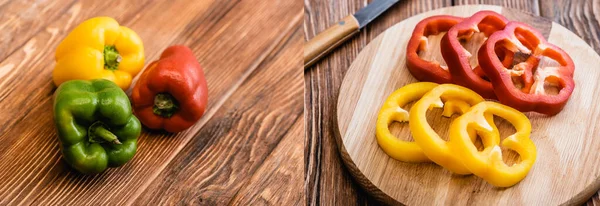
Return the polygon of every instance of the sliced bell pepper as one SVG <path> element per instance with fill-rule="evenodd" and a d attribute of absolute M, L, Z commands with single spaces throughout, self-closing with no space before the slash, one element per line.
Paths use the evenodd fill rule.
<path fill-rule="evenodd" d="M 500 102 L 523 112 L 533 111 L 549 115 L 554 115 L 560 112 L 567 102 L 574 89 L 575 85 L 573 78 L 574 68 L 574 63 L 568 54 L 558 47 L 547 42 L 543 36 L 535 29 L 525 24 L 517 22 L 510 22 L 503 31 L 497 32 L 491 35 L 484 44 L 478 53 L 478 57 L 481 67 L 494 85 L 494 90 Z M 525 61 L 517 64 L 510 68 L 499 59 L 497 53 L 499 47 L 511 55 L 513 55 L 518 52 L 530 55 Z M 540 61 L 543 55 L 558 62 L 559 66 L 550 66 L 543 68 L 538 67 Z M 556 94 L 547 94 L 544 86 L 547 84 L 556 86 L 561 90 Z M 520 81 L 519 86 L 515 85 L 514 80 Z"/>
<path fill-rule="evenodd" d="M 414 142 L 404 141 L 397 138 L 390 132 L 389 125 L 393 122 L 405 122 L 409 120 L 409 113 L 405 110 L 402 107 L 411 102 L 419 100 L 423 95 L 439 85 L 435 83 L 423 82 L 409 84 L 397 90 L 390 95 L 384 103 L 379 113 L 376 125 L 376 134 L 377 142 L 384 152 L 394 159 L 406 162 L 429 162 L 430 160 L 426 157 L 421 148 Z"/>
<path fill-rule="evenodd" d="M 202 117 L 206 108 L 208 99 L 208 90 L 203 70 L 191 51 L 188 47 L 178 45 L 169 47 L 161 54 L 160 59 L 151 63 L 148 67 L 141 75 L 132 92 L 132 100 L 134 111 L 142 123 L 149 128 L 154 129 L 163 129 L 169 132 L 180 132 L 190 127 Z"/>
<path fill-rule="evenodd" d="M 114 19 L 107 17 L 96 17 L 85 21 L 76 27 L 57 47 L 55 57 L 56 65 L 53 71 L 53 80 L 56 86 L 66 81 L 76 79 L 88 80 L 101 78 L 115 82 L 121 89 L 127 90 L 131 84 L 132 78 L 144 67 L 144 50 L 142 41 L 138 35 L 132 30 L 124 26 L 120 26 Z"/>
<path fill-rule="evenodd" d="M 134 157 L 137 147 L 137 139 L 141 131 L 141 125 L 139 121 L 132 113 L 131 105 L 125 92 L 114 83 L 105 79 L 89 80 L 73 80 L 62 83 L 54 93 L 54 121 L 57 129 L 62 153 L 67 163 L 81 173 L 98 173 L 103 171 L 108 167 L 117 167 L 123 165 Z"/>
<path fill-rule="evenodd" d="M 528 173 L 535 161 L 536 157 L 536 149 L 534 144 L 529 138 L 531 131 L 531 125 L 529 119 L 522 113 L 512 108 L 499 103 L 486 101 L 478 104 L 472 107 L 465 113 L 453 121 L 450 127 L 450 138 L 448 142 L 453 152 L 459 156 L 464 166 L 474 174 L 482 178 L 491 184 L 498 187 L 509 187 L 521 181 Z M 517 132 L 507 137 L 500 143 L 500 137 L 498 131 L 495 127 L 494 123 L 489 121 L 488 115 L 496 115 L 506 120 L 515 127 Z M 516 151 L 520 156 L 520 162 L 510 166 L 503 161 L 502 152 L 500 146 Z M 479 151 L 473 143 L 473 130 L 480 135 L 484 147 L 483 151 Z"/>
<path fill-rule="evenodd" d="M 453 26 L 457 24 L 463 20 L 464 18 L 447 15 L 439 15 L 437 16 L 432 16 L 424 19 L 417 24 L 407 45 L 407 57 L 406 55 L 407 66 L 412 75 L 419 81 L 428 81 L 441 84 L 446 83 L 452 83 L 452 79 L 447 67 L 442 67 L 439 62 L 425 60 L 419 57 L 418 52 L 423 51 L 427 49 L 428 39 L 427 37 L 431 35 L 436 35 L 448 31 Z"/>
<path fill-rule="evenodd" d="M 431 127 L 427 121 L 426 112 L 432 108 L 444 108 L 443 116 L 449 117 L 455 113 L 461 114 L 467 111 L 471 106 L 483 101 L 482 97 L 473 91 L 461 86 L 450 84 L 443 84 L 434 88 L 413 105 L 409 113 L 409 125 L 415 142 L 421 147 L 424 154 L 432 161 L 454 173 L 461 174 L 472 174 L 462 163 L 461 157 L 451 150 L 447 142 L 442 139 Z M 493 124 L 493 116 L 490 115 L 485 117 Z M 471 137 L 473 142 L 476 137 L 474 129 Z"/>
<path fill-rule="evenodd" d="M 454 83 L 471 89 L 485 98 L 497 99 L 491 83 L 483 78 L 487 76 L 479 70 L 478 66 L 472 68 L 469 59 L 478 57 L 470 53 L 461 44 L 461 40 L 469 40 L 477 32 L 481 32 L 487 37 L 498 31 L 503 30 L 508 21 L 504 16 L 492 11 L 480 11 L 452 27 L 444 36 L 440 42 L 441 52 L 451 75 Z"/>

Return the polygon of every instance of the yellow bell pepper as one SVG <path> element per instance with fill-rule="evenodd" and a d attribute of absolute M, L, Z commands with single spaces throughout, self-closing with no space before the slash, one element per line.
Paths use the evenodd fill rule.
<path fill-rule="evenodd" d="M 86 80 L 103 78 L 114 82 L 125 91 L 130 86 L 132 79 L 144 66 L 144 51 L 141 38 L 132 30 L 126 27 L 120 26 L 116 20 L 108 17 L 96 17 L 85 21 L 76 27 L 57 47 L 55 57 L 56 65 L 53 72 L 53 80 L 56 86 L 66 81 L 74 79 L 81 79 Z"/>
<path fill-rule="evenodd" d="M 482 178 L 491 184 L 498 187 L 509 187 L 521 181 L 528 173 L 535 161 L 537 153 L 534 143 L 529 138 L 531 131 L 531 125 L 529 120 L 524 114 L 513 108 L 494 102 L 483 102 L 474 106 L 464 114 L 454 120 L 450 127 L 450 138 L 448 142 L 453 152 L 460 157 L 464 166 L 474 174 Z M 516 151 L 520 156 L 521 161 L 519 163 L 509 166 L 503 161 L 501 149 L 499 145 L 501 139 L 493 122 L 486 121 L 488 115 L 496 115 L 510 122 L 516 128 L 516 133 L 509 136 L 501 142 L 501 146 Z M 472 141 L 472 130 L 476 130 L 477 134 L 481 137 L 484 148 L 481 152 L 476 148 Z"/>
<path fill-rule="evenodd" d="M 395 91 L 389 96 L 380 110 L 376 125 L 376 134 L 377 142 L 384 152 L 394 159 L 406 162 L 429 162 L 430 160 L 426 157 L 421 148 L 414 142 L 404 141 L 397 138 L 390 132 L 389 125 L 393 122 L 405 122 L 409 120 L 409 113 L 401 107 L 411 102 L 418 100 L 426 93 L 439 85 L 435 83 L 425 82 L 420 82 L 407 85 Z"/>
<path fill-rule="evenodd" d="M 426 156 L 432 161 L 454 173 L 461 174 L 472 174 L 462 163 L 461 157 L 451 150 L 447 142 L 442 139 L 431 127 L 427 121 L 426 113 L 428 109 L 437 108 L 444 108 L 443 115 L 449 117 L 454 113 L 462 114 L 468 110 L 471 106 L 485 100 L 481 96 L 471 90 L 461 86 L 450 84 L 443 84 L 434 88 L 413 105 L 409 113 L 409 125 L 415 142 L 419 145 Z M 475 130 L 471 130 L 469 136 L 473 142 L 476 137 Z M 485 117 L 493 124 L 493 116 L 489 115 Z"/>

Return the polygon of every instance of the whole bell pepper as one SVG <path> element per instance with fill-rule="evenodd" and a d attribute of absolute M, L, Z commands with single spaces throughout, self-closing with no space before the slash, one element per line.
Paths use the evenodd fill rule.
<path fill-rule="evenodd" d="M 406 56 L 407 66 L 412 75 L 419 81 L 428 81 L 441 84 L 448 83 L 452 83 L 452 79 L 447 67 L 442 67 L 439 62 L 429 61 L 420 58 L 418 54 L 419 51 L 425 51 L 429 42 L 427 37 L 431 35 L 436 35 L 449 30 L 449 29 L 463 20 L 464 18 L 447 15 L 439 15 L 437 16 L 432 16 L 424 19 L 417 24 L 408 43 Z"/>
<path fill-rule="evenodd" d="M 69 80 L 78 79 L 88 80 L 95 79 L 106 79 L 115 82 L 118 86 L 124 90 L 128 89 L 134 76 L 144 67 L 144 50 L 142 41 L 138 35 L 132 30 L 124 26 L 120 26 L 114 19 L 107 17 L 96 17 L 85 21 L 76 27 L 57 47 L 55 57 L 56 65 L 53 71 L 53 81 L 57 87 L 64 82 Z"/>
<path fill-rule="evenodd" d="M 478 52 L 478 57 L 481 68 L 486 73 L 490 80 L 494 85 L 494 91 L 500 102 L 523 112 L 529 111 L 533 111 L 549 115 L 554 115 L 560 112 L 567 102 L 574 89 L 575 85 L 573 78 L 575 65 L 568 54 L 558 47 L 547 42 L 543 36 L 535 29 L 525 24 L 516 22 L 510 22 L 503 31 L 497 32 L 490 36 Z M 523 53 L 529 55 L 526 60 L 515 65 L 511 68 L 502 61 L 498 56 L 513 56 L 517 53 Z M 538 67 L 540 61 L 543 56 L 549 57 L 557 62 L 559 66 L 548 66 L 544 68 Z M 546 84 L 554 85 L 559 89 L 558 94 L 548 94 L 545 89 Z M 497 54 L 498 49 L 509 55 Z M 518 87 L 515 83 L 515 79 L 519 80 Z"/>
<path fill-rule="evenodd" d="M 481 32 L 487 37 L 498 31 L 503 30 L 508 21 L 504 16 L 492 11 L 480 11 L 452 27 L 444 36 L 440 42 L 441 52 L 451 75 L 454 83 L 471 89 L 485 98 L 497 99 L 491 83 L 483 78 L 487 76 L 479 70 L 479 66 L 471 67 L 470 58 L 478 58 L 470 53 L 462 46 L 460 40 L 469 40 L 477 32 Z"/>
<path fill-rule="evenodd" d="M 472 174 L 462 163 L 461 157 L 451 149 L 448 142 L 444 141 L 431 127 L 427 121 L 426 112 L 432 108 L 444 108 L 443 116 L 450 117 L 453 113 L 462 114 L 468 110 L 472 106 L 485 100 L 482 97 L 473 91 L 461 86 L 450 84 L 443 84 L 434 88 L 423 96 L 420 100 L 415 103 L 410 110 L 409 115 L 409 125 L 415 142 L 421 147 L 424 154 L 432 161 L 454 173 L 461 174 Z M 470 137 L 472 142 L 476 139 L 475 131 L 471 131 Z M 485 117 L 489 122 L 493 123 L 493 116 L 489 115 Z M 449 102 L 455 102 L 449 106 Z"/>
<path fill-rule="evenodd" d="M 141 131 L 141 125 L 137 118 L 133 115 L 129 99 L 122 89 L 112 82 L 104 79 L 90 80 L 73 80 L 65 82 L 59 86 L 54 95 L 54 119 L 57 130 L 63 156 L 67 163 L 81 173 L 98 173 L 103 171 L 108 167 L 119 167 L 133 158 L 137 148 L 137 139 Z"/>
<path fill-rule="evenodd" d="M 132 99 L 134 111 L 144 125 L 152 129 L 163 129 L 169 132 L 177 132 L 182 131 L 190 127 L 202 117 L 206 108 L 208 99 L 208 93 L 207 86 L 203 71 L 200 65 L 189 48 L 184 46 L 170 46 L 161 54 L 160 59 L 151 63 L 148 67 L 141 75 L 132 92 Z"/>
<path fill-rule="evenodd" d="M 464 166 L 474 174 L 482 178 L 491 184 L 498 187 L 509 187 L 521 181 L 528 173 L 535 161 L 537 155 L 535 145 L 529 138 L 531 131 L 531 125 L 527 117 L 522 113 L 514 109 L 496 102 L 481 102 L 471 108 L 465 113 L 453 121 L 450 127 L 450 138 L 448 142 L 453 152 L 459 156 Z M 500 144 L 500 137 L 495 125 L 487 119 L 491 114 L 502 118 L 513 124 L 517 132 L 507 137 Z M 502 152 L 499 145 L 517 152 L 520 156 L 520 162 L 510 166 L 503 161 Z M 473 143 L 473 129 L 481 137 L 484 149 L 480 152 Z"/>

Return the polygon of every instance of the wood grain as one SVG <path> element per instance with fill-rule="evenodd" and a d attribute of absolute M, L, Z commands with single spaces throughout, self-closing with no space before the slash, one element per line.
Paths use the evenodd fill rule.
<path fill-rule="evenodd" d="M 307 203 L 315 204 L 334 203 L 346 205 L 377 205 L 381 204 L 368 195 L 353 181 L 348 172 L 341 162 L 333 138 L 334 127 L 332 123 L 337 95 L 341 81 L 350 64 L 363 47 L 379 34 L 400 21 L 413 15 L 437 8 L 455 5 L 484 3 L 503 6 L 543 16 L 548 17 L 568 28 L 580 36 L 598 52 L 600 43 L 593 39 L 590 40 L 582 36 L 586 29 L 590 32 L 600 29 L 597 16 L 600 0 L 565 1 L 511 0 L 507 1 L 489 0 L 461 0 L 449 1 L 437 0 L 435 1 L 402 1 L 364 29 L 351 41 L 340 47 L 336 51 L 309 70 L 305 72 L 305 107 L 306 135 L 305 144 L 306 184 Z M 325 1 L 305 0 L 305 19 L 304 23 L 305 39 L 309 39 L 317 33 L 347 15 L 354 12 L 365 5 L 369 1 L 357 0 L 337 0 Z M 599 204 L 598 193 L 586 204 L 593 205 Z"/>
<path fill-rule="evenodd" d="M 542 1 L 534 0 L 455 0 L 453 3 L 456 5 L 482 4 L 492 5 L 496 5 L 508 8 L 512 8 L 527 12 L 533 14 L 540 16 L 540 2 Z"/>
<path fill-rule="evenodd" d="M 337 119 L 340 131 L 342 157 L 359 183 L 366 185 L 366 189 L 374 193 L 376 197 L 387 195 L 399 202 L 410 205 L 451 204 L 536 204 L 553 205 L 565 203 L 580 204 L 600 188 L 600 174 L 595 165 L 600 164 L 600 158 L 595 151 L 600 149 L 600 142 L 590 137 L 599 132 L 596 128 L 595 113 L 600 113 L 600 109 L 591 108 L 589 103 L 595 101 L 592 94 L 596 93 L 598 85 L 593 83 L 599 74 L 591 70 L 593 62 L 600 61 L 600 57 L 582 40 L 562 26 L 553 24 L 549 34 L 548 41 L 559 46 L 572 56 L 578 72 L 575 76 L 575 80 L 580 86 L 573 94 L 570 102 L 558 115 L 551 117 L 527 113 L 533 125 L 531 138 L 538 149 L 538 159 L 526 179 L 511 188 L 499 190 L 479 179 L 473 176 L 464 177 L 452 175 L 446 170 L 433 164 L 408 164 L 391 159 L 379 147 L 375 139 L 375 124 L 379 107 L 373 105 L 382 105 L 385 98 L 397 88 L 415 81 L 406 68 L 405 50 L 409 37 L 409 33 L 420 20 L 430 15 L 445 14 L 464 16 L 483 10 L 491 10 L 504 14 L 506 9 L 490 6 L 462 6 L 430 11 L 410 18 L 390 28 L 367 46 L 352 64 L 341 85 Z M 428 121 L 436 128 L 448 128 L 449 121 L 441 119 L 438 114 Z M 501 125 L 500 134 L 510 135 L 513 128 L 509 125 Z M 590 124 L 568 124 L 582 119 Z M 571 174 L 582 174 L 582 178 L 573 178 Z M 442 130 L 440 136 L 447 136 L 447 131 Z M 518 17 L 510 20 L 524 21 Z M 435 194 L 433 199 L 428 194 Z M 438 63 L 444 59 L 437 58 Z"/>
<path fill-rule="evenodd" d="M 274 203 L 297 203 L 302 196 L 290 192 L 300 185 L 300 169 L 292 161 L 297 161 L 298 155 L 287 151 L 301 146 L 301 142 L 291 143 L 287 140 L 298 134 L 297 127 L 301 127 L 301 90 L 300 28 L 301 4 L 296 1 L 267 2 L 258 0 L 238 1 L 160 1 L 14 1 L 0 2 L 0 14 L 16 14 L 25 10 L 38 14 L 26 19 L 15 16 L 7 25 L 0 23 L 0 27 L 9 28 L 8 37 L 0 35 L 0 107 L 2 111 L 0 118 L 0 167 L 4 168 L 0 173 L 0 205 L 26 204 L 45 205 L 67 205 L 90 204 L 98 205 L 143 204 L 155 205 L 162 202 L 194 204 L 201 198 L 204 203 L 235 201 L 239 203 L 267 201 Z M 61 158 L 52 118 L 52 95 L 55 89 L 51 79 L 51 72 L 54 65 L 54 49 L 72 28 L 85 19 L 100 15 L 110 16 L 138 33 L 143 41 L 148 62 L 157 58 L 164 48 L 173 44 L 185 44 L 191 48 L 204 69 L 209 87 L 209 103 L 207 113 L 196 125 L 182 133 L 173 134 L 144 130 L 138 141 L 138 151 L 133 160 L 122 167 L 110 169 L 99 175 L 81 175 L 67 166 Z M 202 172 L 207 175 L 194 179 L 203 182 L 198 190 L 177 189 L 200 186 L 172 169 L 185 168 L 189 173 Z M 266 173 L 272 174 L 272 178 L 291 178 L 287 184 L 257 178 Z M 230 171 L 239 171 L 234 184 L 223 184 L 224 177 L 237 174 Z M 291 154 L 290 161 L 278 161 L 279 155 Z M 216 191 L 227 191 L 227 196 L 211 195 Z M 205 168 L 220 168 L 219 164 L 227 169 L 210 170 Z M 267 97 L 273 100 L 262 102 L 258 100 Z M 251 156 L 252 161 L 238 161 Z M 164 185 L 164 181 L 177 183 Z M 255 131 L 246 133 L 246 128 Z"/>
<path fill-rule="evenodd" d="M 265 160 L 265 162 L 252 177 L 249 183 L 245 185 L 239 190 L 234 198 L 230 203 L 234 205 L 303 205 L 303 192 L 296 190 L 302 187 L 302 169 L 300 163 L 303 159 L 303 145 L 298 144 L 297 138 L 303 135 L 304 118 L 300 117 L 280 142 L 271 154 Z M 257 189 L 258 192 L 252 191 Z"/>

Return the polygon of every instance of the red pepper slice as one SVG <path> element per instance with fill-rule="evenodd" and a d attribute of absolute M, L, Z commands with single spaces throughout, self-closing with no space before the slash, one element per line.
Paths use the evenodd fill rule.
<path fill-rule="evenodd" d="M 485 98 L 497 99 L 491 83 L 483 78 L 486 75 L 480 70 L 479 66 L 473 68 L 469 62 L 469 58 L 478 58 L 470 53 L 461 45 L 460 40 L 464 39 L 468 40 L 477 32 L 482 32 L 487 37 L 498 31 L 503 30 L 508 21 L 504 16 L 492 11 L 480 11 L 451 28 L 442 39 L 440 43 L 442 55 L 447 64 L 454 83 L 471 89 Z"/>
<path fill-rule="evenodd" d="M 492 34 L 480 49 L 478 53 L 478 59 L 482 69 L 488 76 L 494 87 L 495 92 L 500 102 L 523 112 L 534 111 L 549 115 L 554 115 L 561 111 L 565 105 L 573 91 L 575 86 L 573 78 L 574 68 L 574 63 L 568 54 L 558 47 L 547 42 L 543 36 L 535 29 L 525 24 L 517 22 L 510 22 L 503 31 Z M 530 55 L 525 61 L 517 64 L 510 68 L 499 59 L 497 53 L 499 47 L 513 55 L 519 52 Z M 550 67 L 538 68 L 539 62 L 543 56 L 548 57 L 556 61 L 560 65 Z M 546 93 L 545 87 L 546 82 L 561 89 L 556 95 Z M 519 88 L 515 85 L 514 80 L 521 80 L 523 86 Z"/>
<path fill-rule="evenodd" d="M 439 62 L 429 61 L 423 59 L 418 56 L 418 51 L 423 51 L 427 49 L 428 40 L 427 36 L 439 34 L 443 32 L 447 32 L 450 28 L 463 20 L 463 18 L 449 15 L 439 15 L 437 16 L 432 16 L 424 19 L 417 24 L 408 43 L 407 50 L 407 67 L 413 76 L 420 81 L 424 81 L 433 82 L 441 84 L 448 83 L 452 83 L 452 79 L 447 67 L 443 68 Z"/>

